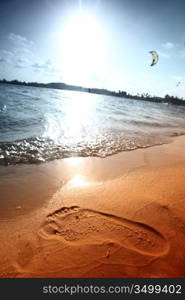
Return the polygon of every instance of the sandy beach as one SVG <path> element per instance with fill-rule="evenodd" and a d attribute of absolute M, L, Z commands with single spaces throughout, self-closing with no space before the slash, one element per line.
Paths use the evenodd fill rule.
<path fill-rule="evenodd" d="M 0 226 L 1 245 L 0 250 L 0 277 L 140 277 L 185 277 L 185 151 L 185 137 L 181 137 L 173 138 L 171 143 L 163 145 L 121 153 L 105 158 L 90 157 L 86 158 L 69 158 L 38 165 L 25 165 L 1 167 L 0 172 L 1 181 L 0 186 L 1 193 Z"/>

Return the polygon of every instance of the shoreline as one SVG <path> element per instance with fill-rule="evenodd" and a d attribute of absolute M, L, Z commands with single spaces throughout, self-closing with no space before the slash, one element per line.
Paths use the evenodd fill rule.
<path fill-rule="evenodd" d="M 137 95 L 133 95 L 123 90 L 118 92 L 105 89 L 90 87 L 85 87 L 66 84 L 61 82 L 61 83 L 52 82 L 48 83 L 23 82 L 16 80 L 8 81 L 4 79 L 5 80 L 0 80 L 0 84 L 6 84 L 10 85 L 30 87 L 39 88 L 44 88 L 57 90 L 70 91 L 80 92 L 84 93 L 88 93 L 98 95 L 111 96 L 120 98 L 124 99 L 125 98 L 132 100 L 145 101 L 157 103 L 165 103 L 175 105 L 185 106 L 185 101 L 183 98 L 179 98 L 176 96 L 171 96 L 167 94 L 163 97 L 159 96 L 152 96 L 148 94 L 144 95 L 145 94 Z"/>
<path fill-rule="evenodd" d="M 104 158 L 91 157 L 83 158 L 68 158 L 39 165 L 27 165 L 11 166 L 0 169 L 2 197 L 0 219 L 0 232 L 2 247 L 0 254 L 0 277 L 128 277 L 184 277 L 185 228 L 184 205 L 185 191 L 184 185 L 185 175 L 185 154 L 183 150 L 185 145 L 185 137 L 181 136 L 173 139 L 172 143 L 120 153 Z"/>

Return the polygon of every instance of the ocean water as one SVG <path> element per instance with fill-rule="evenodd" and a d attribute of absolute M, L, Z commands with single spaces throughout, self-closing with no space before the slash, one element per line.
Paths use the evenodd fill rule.
<path fill-rule="evenodd" d="M 50 89 L 0 84 L 0 164 L 5 165 L 23 163 L 37 163 L 62 158 L 74 156 L 94 156 L 105 157 L 119 152 L 137 149 L 170 142 L 170 137 L 172 136 L 185 134 L 185 107 L 137 100 L 85 93 Z"/>

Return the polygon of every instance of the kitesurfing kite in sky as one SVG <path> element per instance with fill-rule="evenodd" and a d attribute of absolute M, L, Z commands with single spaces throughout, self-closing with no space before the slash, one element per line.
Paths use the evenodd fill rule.
<path fill-rule="evenodd" d="M 159 60 L 159 56 L 157 52 L 155 51 L 149 51 L 149 52 L 152 56 L 152 62 L 150 66 L 151 66 L 155 65 L 158 61 Z"/>

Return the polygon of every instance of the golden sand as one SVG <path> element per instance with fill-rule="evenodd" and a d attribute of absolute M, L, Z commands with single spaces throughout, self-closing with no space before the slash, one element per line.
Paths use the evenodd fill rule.
<path fill-rule="evenodd" d="M 0 235 L 1 239 L 0 256 L 0 277 L 185 277 L 185 137 L 180 137 L 173 140 L 170 144 L 121 153 L 104 159 L 100 158 L 74 158 L 61 160 L 35 166 L 13 166 L 0 169 L 1 183 L 1 190 Z"/>

